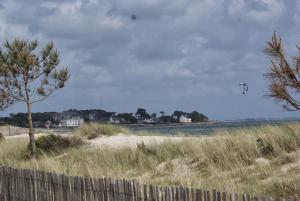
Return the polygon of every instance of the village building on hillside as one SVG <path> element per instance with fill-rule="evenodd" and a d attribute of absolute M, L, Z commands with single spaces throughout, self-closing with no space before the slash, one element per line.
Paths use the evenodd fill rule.
<path fill-rule="evenodd" d="M 192 121 L 192 119 L 183 115 L 181 115 L 179 119 L 179 122 L 182 123 L 191 123 Z"/>
<path fill-rule="evenodd" d="M 68 110 L 63 112 L 60 118 L 60 122 L 59 127 L 77 127 L 81 126 L 84 122 L 84 118 L 81 115 L 77 110 Z"/>
<path fill-rule="evenodd" d="M 60 124 L 62 128 L 63 127 L 77 127 L 81 126 L 84 122 L 84 119 L 83 118 L 78 116 L 79 117 L 69 117 L 62 119 Z"/>
<path fill-rule="evenodd" d="M 115 117 L 110 117 L 109 119 L 109 123 L 118 124 L 121 122 Z"/>

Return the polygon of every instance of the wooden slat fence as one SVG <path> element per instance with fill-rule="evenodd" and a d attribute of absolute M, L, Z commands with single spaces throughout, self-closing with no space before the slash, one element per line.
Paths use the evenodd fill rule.
<path fill-rule="evenodd" d="M 5 136 L 12 136 L 17 135 L 28 134 L 28 128 L 24 128 L 13 126 L 0 126 L 0 132 Z"/>
<path fill-rule="evenodd" d="M 15 169 L 7 167 L 0 167 L 0 201 L 273 201 L 273 198 L 257 197 L 252 197 L 248 194 L 239 195 L 235 193 L 231 194 L 223 192 L 219 192 L 215 190 L 211 191 L 196 189 L 192 189 L 180 187 L 161 187 L 150 185 L 140 185 L 135 181 L 119 180 L 108 178 L 97 178 L 73 177 L 60 174 L 43 172 L 42 171 L 21 169 Z"/>

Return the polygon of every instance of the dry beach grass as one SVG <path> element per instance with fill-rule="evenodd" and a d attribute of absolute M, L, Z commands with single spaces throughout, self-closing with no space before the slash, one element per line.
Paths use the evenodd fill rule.
<path fill-rule="evenodd" d="M 300 124 L 285 124 L 278 126 L 265 126 L 248 129 L 240 129 L 229 131 L 223 130 L 218 132 L 212 137 L 186 138 L 182 137 L 178 140 L 174 140 L 170 137 L 160 141 L 147 141 L 143 143 L 136 141 L 130 146 L 122 146 L 116 141 L 116 137 L 111 137 L 111 141 L 104 146 L 101 142 L 98 146 L 85 145 L 79 148 L 72 148 L 67 150 L 59 156 L 49 155 L 44 155 L 35 160 L 24 160 L 21 155 L 27 146 L 27 138 L 9 139 L 0 142 L 0 165 L 27 168 L 33 168 L 48 171 L 53 171 L 73 175 L 81 175 L 95 177 L 103 176 L 121 178 L 136 179 L 140 182 L 161 185 L 181 185 L 190 187 L 222 190 L 230 192 L 247 192 L 258 195 L 265 195 L 277 197 L 287 197 L 292 196 L 300 199 Z M 123 136 L 118 140 L 133 139 L 135 136 Z M 114 147 L 114 142 L 119 145 Z M 96 138 L 100 141 L 104 138 Z"/>

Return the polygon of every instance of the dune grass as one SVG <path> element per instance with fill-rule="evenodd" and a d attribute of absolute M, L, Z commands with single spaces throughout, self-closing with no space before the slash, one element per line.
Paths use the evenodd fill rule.
<path fill-rule="evenodd" d="M 106 136 L 115 135 L 121 133 L 125 134 L 129 133 L 129 130 L 125 127 L 117 125 L 107 124 L 92 123 L 88 123 L 86 124 L 85 124 L 78 129 L 77 129 L 76 133 L 77 133 L 82 136 L 89 138 L 87 139 L 92 139 L 101 136 Z"/>
<path fill-rule="evenodd" d="M 59 156 L 45 155 L 35 160 L 22 160 L 22 153 L 28 144 L 26 139 L 10 139 L 0 142 L 0 165 L 53 171 L 70 175 L 79 175 L 95 177 L 105 176 L 107 177 L 135 179 L 142 183 L 149 183 L 157 185 L 180 185 L 188 187 L 207 189 L 216 189 L 231 192 L 246 192 L 256 195 L 263 195 L 277 197 L 293 197 L 300 198 L 300 124 L 285 124 L 278 126 L 264 126 L 250 129 L 224 130 L 217 131 L 214 136 L 196 139 L 187 139 L 180 142 L 166 142 L 161 144 L 141 145 L 134 149 L 130 148 L 121 148 L 117 149 L 107 148 L 93 149 L 87 146 L 69 149 L 63 154 Z"/>

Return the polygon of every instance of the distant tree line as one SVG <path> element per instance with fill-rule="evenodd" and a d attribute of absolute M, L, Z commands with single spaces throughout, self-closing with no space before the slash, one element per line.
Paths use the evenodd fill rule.
<path fill-rule="evenodd" d="M 194 111 L 190 113 L 182 111 L 174 111 L 172 115 L 165 115 L 165 113 L 163 112 L 160 113 L 162 114 L 159 118 L 159 122 L 164 123 L 179 123 L 180 121 L 180 117 L 183 116 L 191 119 L 191 122 L 207 122 L 209 120 L 207 116 L 203 114 L 196 111 Z"/>
<path fill-rule="evenodd" d="M 194 111 L 190 113 L 182 111 L 175 111 L 169 115 L 165 114 L 162 110 L 158 116 L 156 113 L 149 114 L 144 108 L 138 108 L 135 113 L 123 113 L 109 112 L 104 110 L 98 109 L 81 110 L 71 109 L 60 113 L 58 112 L 44 112 L 32 113 L 32 118 L 34 127 L 43 127 L 46 122 L 51 122 L 52 125 L 58 125 L 61 120 L 66 116 L 79 116 L 84 119 L 85 122 L 106 122 L 126 124 L 149 123 L 155 124 L 164 123 L 180 123 L 180 117 L 183 116 L 186 118 L 190 118 L 192 122 L 204 122 L 208 121 L 208 117 L 201 113 Z M 28 126 L 28 113 L 17 113 L 15 114 L 11 114 L 7 117 L 1 117 L 0 119 L 1 125 L 6 124 L 24 127 Z"/>
<path fill-rule="evenodd" d="M 32 120 L 35 127 L 43 127 L 44 123 L 48 121 L 52 122 L 54 124 L 58 124 L 58 118 L 57 118 L 59 113 L 55 112 L 41 112 L 37 113 L 32 113 Z M 22 127 L 28 127 L 28 114 L 26 113 L 18 113 L 16 114 L 10 114 L 9 117 L 3 117 L 0 119 L 1 124 L 7 124 Z"/>

